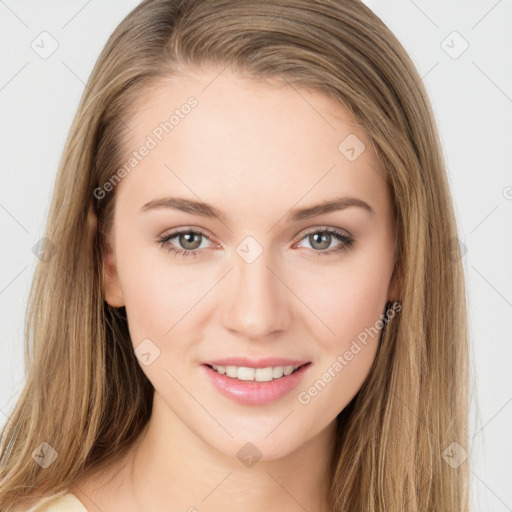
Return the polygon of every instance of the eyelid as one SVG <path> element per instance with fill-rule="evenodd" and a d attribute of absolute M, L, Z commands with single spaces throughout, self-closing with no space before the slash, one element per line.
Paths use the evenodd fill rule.
<path fill-rule="evenodd" d="M 201 228 L 194 226 L 182 226 L 182 227 L 164 231 L 162 234 L 158 235 L 157 239 L 168 238 L 172 238 L 182 233 L 194 232 L 195 233 L 200 234 L 207 238 L 211 242 L 214 237 L 210 235 L 207 231 Z"/>
<path fill-rule="evenodd" d="M 333 231 L 338 232 L 348 238 L 354 238 L 350 232 L 345 229 L 327 225 L 316 225 L 318 226 L 313 226 L 300 231 L 294 236 L 294 239 L 299 237 L 299 240 L 308 235 L 314 233 L 322 231 Z"/>

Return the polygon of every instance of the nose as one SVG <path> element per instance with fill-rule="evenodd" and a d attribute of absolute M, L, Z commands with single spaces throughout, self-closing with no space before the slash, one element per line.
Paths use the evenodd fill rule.
<path fill-rule="evenodd" d="M 223 284 L 221 321 L 225 329 L 249 339 L 262 339 L 278 332 L 286 330 L 290 323 L 292 317 L 291 302 L 293 295 L 283 282 L 269 256 L 270 251 L 264 251 L 256 260 L 249 263 L 236 253 L 232 254 L 234 267 Z"/>

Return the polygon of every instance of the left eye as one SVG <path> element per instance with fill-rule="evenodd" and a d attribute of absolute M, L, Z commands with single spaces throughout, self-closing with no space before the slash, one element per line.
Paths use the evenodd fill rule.
<path fill-rule="evenodd" d="M 162 247 L 166 246 L 169 252 L 174 254 L 176 256 L 197 256 L 197 249 L 201 249 L 201 239 L 209 239 L 204 233 L 190 230 L 184 230 L 166 235 L 158 240 Z M 185 248 L 183 249 L 177 249 L 170 241 L 177 238 L 179 243 Z"/>
<path fill-rule="evenodd" d="M 341 230 L 333 228 L 324 228 L 309 232 L 304 235 L 301 240 L 307 239 L 311 245 L 315 255 L 329 255 L 335 253 L 347 251 L 353 246 L 354 239 Z M 197 249 L 205 249 L 201 242 L 209 239 L 206 234 L 199 231 L 189 230 L 183 230 L 160 237 L 158 241 L 162 247 L 166 247 L 169 252 L 178 257 L 195 257 L 202 253 Z M 337 239 L 340 243 L 334 248 L 331 248 L 331 242 Z M 178 243 L 183 249 L 177 248 L 171 241 L 176 238 Z M 328 251 L 324 249 L 330 248 Z"/>
<path fill-rule="evenodd" d="M 343 251 L 348 251 L 352 246 L 355 240 L 340 230 L 332 228 L 312 231 L 306 234 L 301 240 L 307 239 L 310 244 L 315 251 L 316 255 L 326 255 Z M 331 242 L 336 240 L 340 242 L 334 249 L 323 250 L 331 247 Z"/>

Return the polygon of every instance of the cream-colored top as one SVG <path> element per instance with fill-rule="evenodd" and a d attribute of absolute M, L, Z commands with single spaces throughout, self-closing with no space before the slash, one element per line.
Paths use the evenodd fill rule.
<path fill-rule="evenodd" d="M 50 499 L 46 498 L 31 508 L 30 508 L 28 512 L 88 512 L 85 507 L 73 493 L 68 492 L 60 497 L 58 500 L 51 504 L 46 503 Z"/>

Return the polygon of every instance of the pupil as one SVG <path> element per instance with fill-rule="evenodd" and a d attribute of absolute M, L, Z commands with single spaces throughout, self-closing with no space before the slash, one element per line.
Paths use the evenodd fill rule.
<path fill-rule="evenodd" d="M 184 248 L 189 249 L 195 249 L 199 247 L 200 243 L 201 242 L 197 243 L 199 239 L 202 235 L 194 233 L 189 232 L 187 233 L 181 233 L 180 236 L 180 243 Z M 195 242 L 190 240 L 189 238 L 193 239 L 196 238 L 198 239 Z"/>
<path fill-rule="evenodd" d="M 331 235 L 327 233 L 323 232 L 324 233 L 315 233 L 311 235 L 310 236 L 310 242 L 313 248 L 314 246 L 315 248 L 315 244 L 319 243 L 320 244 L 319 249 L 324 249 L 329 247 Z M 320 242 L 317 241 L 318 237 L 320 240 Z"/>

